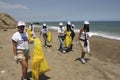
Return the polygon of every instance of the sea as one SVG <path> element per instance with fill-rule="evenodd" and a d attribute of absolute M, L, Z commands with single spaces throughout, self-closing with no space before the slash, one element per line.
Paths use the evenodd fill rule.
<path fill-rule="evenodd" d="M 89 24 L 90 32 L 91 36 L 97 36 L 110 39 L 120 40 L 120 21 L 88 21 L 91 23 Z M 57 30 L 57 29 L 59 25 L 59 21 L 54 21 L 50 22 L 40 22 L 38 26 L 37 27 L 43 26 L 41 25 L 44 23 L 46 23 L 47 27 L 52 29 Z M 79 33 L 80 28 L 83 28 L 84 23 L 83 25 L 84 21 L 70 21 L 72 22 L 70 23 L 75 25 L 75 27 L 74 31 L 77 33 Z M 63 21 L 60 21 L 64 24 L 62 25 L 66 26 L 67 22 L 65 21 L 62 22 Z"/>

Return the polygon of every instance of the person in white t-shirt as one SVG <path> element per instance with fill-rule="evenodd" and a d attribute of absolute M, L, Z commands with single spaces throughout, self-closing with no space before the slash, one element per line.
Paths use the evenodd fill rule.
<path fill-rule="evenodd" d="M 63 52 L 64 54 L 66 52 L 64 46 L 65 48 L 64 44 L 65 34 L 65 30 L 63 26 L 63 23 L 61 22 L 59 23 L 58 32 L 58 39 L 60 43 L 59 51 Z"/>
<path fill-rule="evenodd" d="M 90 37 L 89 34 L 89 21 L 84 21 L 84 27 L 81 29 L 80 30 L 78 37 L 78 39 L 80 43 L 81 48 L 82 48 L 81 61 L 84 65 L 86 62 L 85 58 L 84 58 L 86 53 L 90 54 L 90 50 L 89 43 L 90 45 L 88 37 L 89 38 Z"/>
<path fill-rule="evenodd" d="M 34 32 L 35 27 L 32 22 L 29 26 L 29 28 L 30 28 L 32 33 L 30 34 L 34 37 L 32 38 L 35 38 L 35 30 Z"/>
<path fill-rule="evenodd" d="M 21 21 L 19 21 L 17 26 L 18 30 L 18 31 L 13 34 L 12 39 L 13 50 L 14 54 L 14 58 L 17 63 L 19 62 L 21 64 L 22 68 L 22 80 L 27 80 L 27 76 L 28 62 L 29 54 L 28 56 L 29 51 L 28 44 L 28 36 L 24 29 L 26 25 L 25 26 L 25 22 Z"/>
<path fill-rule="evenodd" d="M 47 47 L 47 35 L 48 29 L 45 23 L 43 23 L 42 30 L 41 28 L 40 35 L 44 36 L 43 37 L 44 41 L 44 47 L 48 48 Z"/>

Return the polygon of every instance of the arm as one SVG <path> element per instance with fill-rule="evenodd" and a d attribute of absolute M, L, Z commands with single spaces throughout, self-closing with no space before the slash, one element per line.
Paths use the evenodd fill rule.
<path fill-rule="evenodd" d="M 42 35 L 42 28 L 40 31 L 40 38 Z"/>
<path fill-rule="evenodd" d="M 80 29 L 79 35 L 78 36 L 78 40 L 80 40 L 81 35 L 83 31 L 83 29 Z"/>
<path fill-rule="evenodd" d="M 17 62 L 15 63 L 18 63 L 17 52 L 17 41 L 16 43 L 13 39 L 12 41 L 13 49 L 14 56 L 14 60 Z"/>

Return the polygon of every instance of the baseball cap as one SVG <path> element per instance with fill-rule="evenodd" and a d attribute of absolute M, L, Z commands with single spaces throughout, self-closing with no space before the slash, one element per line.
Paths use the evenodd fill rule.
<path fill-rule="evenodd" d="M 18 26 L 25 26 L 25 22 L 23 21 L 18 21 L 17 27 Z"/>
<path fill-rule="evenodd" d="M 46 26 L 46 23 L 43 23 L 43 26 Z"/>
<path fill-rule="evenodd" d="M 69 21 L 66 23 L 69 25 L 71 25 L 71 22 Z"/>
<path fill-rule="evenodd" d="M 60 21 L 59 26 L 63 26 L 63 23 L 61 22 Z"/>
<path fill-rule="evenodd" d="M 84 24 L 89 24 L 89 21 L 84 21 Z"/>
<path fill-rule="evenodd" d="M 75 25 L 73 23 L 72 26 L 73 30 L 75 27 Z"/>

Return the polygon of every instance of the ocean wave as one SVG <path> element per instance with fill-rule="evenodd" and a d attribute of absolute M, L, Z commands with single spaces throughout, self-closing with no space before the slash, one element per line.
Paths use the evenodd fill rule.
<path fill-rule="evenodd" d="M 120 40 L 120 36 L 118 35 L 113 34 L 113 33 L 101 32 L 90 32 L 94 35 L 92 36 L 97 36 L 110 39 L 119 40 Z"/>
<path fill-rule="evenodd" d="M 92 37 L 92 36 L 96 36 L 110 39 L 119 40 L 120 40 L 120 36 L 118 34 L 112 33 L 108 32 L 110 33 L 106 32 L 104 32 L 100 31 L 102 32 L 98 31 L 92 31 L 88 34 Z M 57 30 L 59 28 L 55 26 L 49 26 L 48 28 L 50 29 Z M 79 33 L 79 29 L 75 29 L 73 30 L 77 33 Z M 42 27 L 38 25 L 37 25 L 37 27 Z"/>

